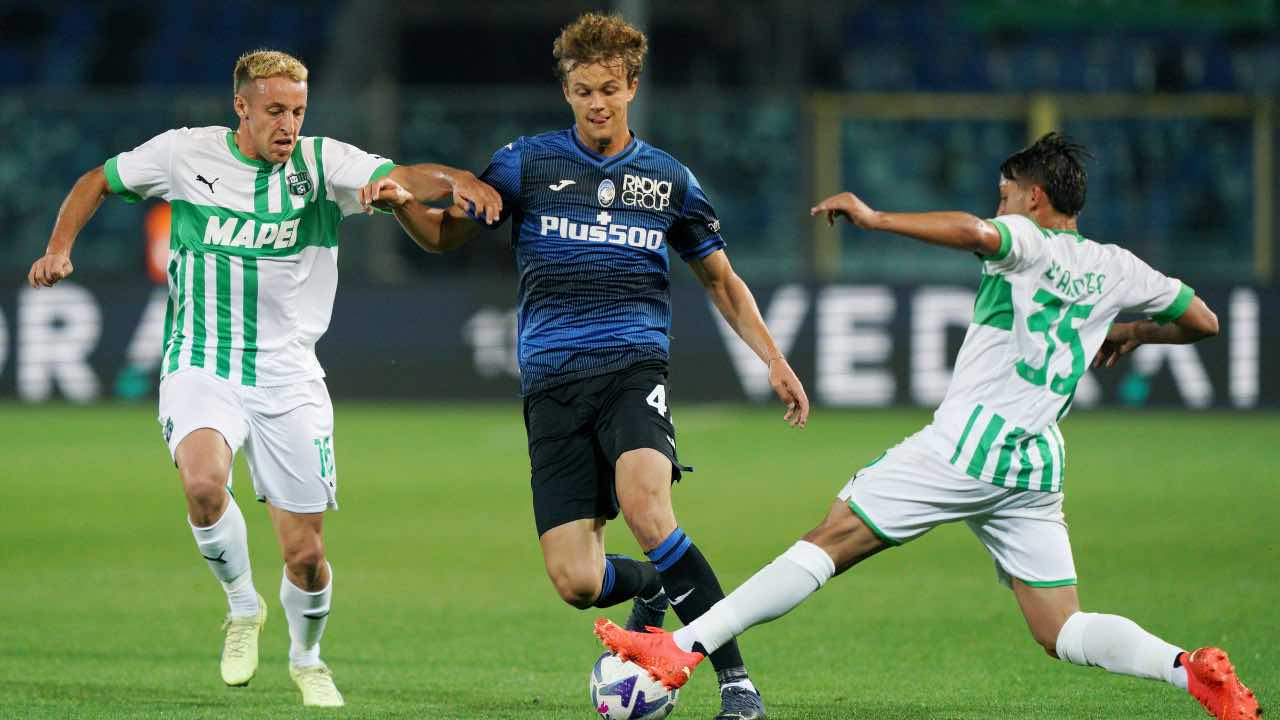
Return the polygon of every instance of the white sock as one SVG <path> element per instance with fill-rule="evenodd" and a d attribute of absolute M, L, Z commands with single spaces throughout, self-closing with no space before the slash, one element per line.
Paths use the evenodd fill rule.
<path fill-rule="evenodd" d="M 1056 652 L 1061 659 L 1081 666 L 1098 666 L 1115 673 L 1163 681 L 1186 690 L 1185 669 L 1174 667 L 1173 663 L 1183 650 L 1166 642 L 1144 630 L 1131 620 L 1116 615 L 1076 612 L 1063 625 L 1056 643 Z"/>
<path fill-rule="evenodd" d="M 297 667 L 320 665 L 320 639 L 323 634 L 330 608 L 332 589 L 332 569 L 329 565 L 330 581 L 325 588 L 316 592 L 307 592 L 295 586 L 288 580 L 287 569 L 281 581 L 280 598 L 287 621 L 291 642 L 289 657 L 291 664 Z"/>
<path fill-rule="evenodd" d="M 1188 690 L 1187 671 L 1182 664 L 1173 669 L 1169 682 L 1176 687 L 1185 691 Z"/>
<path fill-rule="evenodd" d="M 247 541 L 247 531 L 243 515 L 234 499 L 228 498 L 228 503 L 222 515 L 213 525 L 206 527 L 197 527 L 188 520 L 199 551 L 215 576 L 222 584 L 227 594 L 231 617 L 255 616 L 259 610 L 257 595 L 252 579 Z"/>
<path fill-rule="evenodd" d="M 787 613 L 820 588 L 835 574 L 834 562 L 824 550 L 809 542 L 799 541 L 774 561 L 755 574 L 742 585 L 697 619 L 674 634 L 676 645 L 689 652 L 695 643 L 700 643 L 707 653 L 713 652 L 750 627 L 775 619 Z"/>

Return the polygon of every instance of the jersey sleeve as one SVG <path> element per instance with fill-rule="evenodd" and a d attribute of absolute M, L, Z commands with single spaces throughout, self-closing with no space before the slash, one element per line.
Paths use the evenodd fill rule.
<path fill-rule="evenodd" d="M 503 209 L 497 225 L 503 223 L 518 205 L 521 195 L 521 171 L 523 138 L 519 138 L 494 152 L 488 165 L 478 178 L 494 188 L 502 197 Z M 469 216 L 478 221 L 482 220 L 469 211 Z"/>
<path fill-rule="evenodd" d="M 686 195 L 677 219 L 668 232 L 669 243 L 679 254 L 684 261 L 689 262 L 703 258 L 727 246 L 720 233 L 720 222 L 711 204 L 693 173 L 686 168 L 687 184 Z"/>
<path fill-rule="evenodd" d="M 104 170 L 110 192 L 130 203 L 136 202 L 143 198 L 167 197 L 171 190 L 171 161 L 175 145 L 186 128 L 170 130 L 156 136 L 132 150 L 120 153 L 104 162 Z"/>
<path fill-rule="evenodd" d="M 1169 277 L 1152 268 L 1145 262 L 1129 251 L 1122 248 L 1116 248 L 1117 255 L 1114 261 L 1122 283 L 1120 304 L 1122 311 L 1148 315 L 1161 324 L 1166 324 L 1179 318 L 1188 308 L 1195 293 L 1194 289 L 1177 279 Z"/>
<path fill-rule="evenodd" d="M 330 198 L 335 201 L 344 217 L 358 213 L 362 210 L 358 195 L 360 189 L 372 181 L 387 176 L 396 165 L 386 158 L 368 153 L 352 145 L 329 138 L 323 138 L 321 152 L 326 190 Z"/>
<path fill-rule="evenodd" d="M 984 258 L 989 269 L 998 273 L 1015 273 L 1021 270 L 1035 265 L 1044 249 L 1044 238 L 1038 226 L 1032 220 L 1020 215 L 1004 215 L 987 221 L 998 231 L 1001 239 L 1000 247 L 995 254 Z"/>

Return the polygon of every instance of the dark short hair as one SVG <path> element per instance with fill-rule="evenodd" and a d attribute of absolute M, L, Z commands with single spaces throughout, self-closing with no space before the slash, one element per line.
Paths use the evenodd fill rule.
<path fill-rule="evenodd" d="M 1056 210 L 1069 216 L 1077 216 L 1085 206 L 1087 187 L 1087 174 L 1083 162 L 1093 156 L 1080 144 L 1070 138 L 1055 132 L 1049 132 L 1041 137 L 1033 144 L 1009 156 L 1000 166 L 1000 174 L 1010 181 L 1040 185 Z"/>
<path fill-rule="evenodd" d="M 619 63 L 625 68 L 628 85 L 633 84 L 641 73 L 647 48 L 647 39 L 641 31 L 628 23 L 619 15 L 607 15 L 595 13 L 585 13 L 563 28 L 553 45 L 553 56 L 555 60 L 555 74 L 562 84 L 567 84 L 568 73 L 578 66 L 598 63 L 608 65 Z"/>

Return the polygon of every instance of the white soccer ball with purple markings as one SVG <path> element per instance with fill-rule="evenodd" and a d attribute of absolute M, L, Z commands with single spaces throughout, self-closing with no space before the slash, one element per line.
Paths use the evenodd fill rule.
<path fill-rule="evenodd" d="M 652 679 L 644 669 L 631 662 L 625 662 L 612 653 L 606 652 L 599 657 L 593 667 L 589 680 L 590 695 L 593 707 L 603 720 L 658 720 L 666 717 L 673 711 L 677 701 L 679 690 L 669 690 L 660 683 Z"/>

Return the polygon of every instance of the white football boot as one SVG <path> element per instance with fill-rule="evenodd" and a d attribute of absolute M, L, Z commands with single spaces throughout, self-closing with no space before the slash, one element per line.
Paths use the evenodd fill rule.
<path fill-rule="evenodd" d="M 312 666 L 300 667 L 290 664 L 289 671 L 291 677 L 303 694 L 303 706 L 324 707 L 341 707 L 345 705 L 343 697 L 336 687 L 330 670 L 324 663 Z"/>
<path fill-rule="evenodd" d="M 268 607 L 260 593 L 257 597 L 259 610 L 256 615 L 235 618 L 228 616 L 222 625 L 226 633 L 221 659 L 221 673 L 223 681 L 229 686 L 247 686 L 257 671 L 259 654 L 258 645 L 259 636 L 266 621 Z"/>

